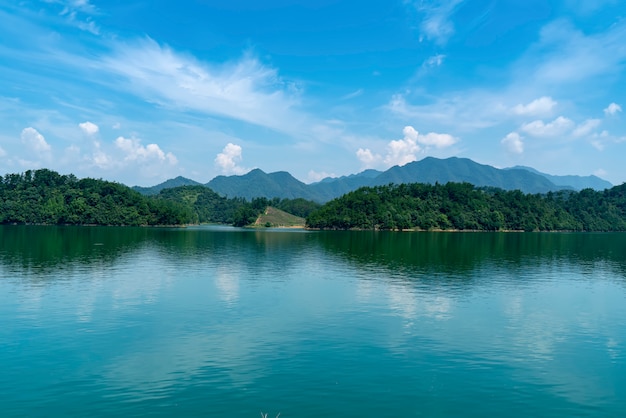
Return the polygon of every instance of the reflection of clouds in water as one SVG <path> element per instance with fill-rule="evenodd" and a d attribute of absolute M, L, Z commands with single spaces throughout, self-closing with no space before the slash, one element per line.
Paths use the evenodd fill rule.
<path fill-rule="evenodd" d="M 406 320 L 411 320 L 416 318 L 417 314 L 417 302 L 416 297 L 412 290 L 408 287 L 401 286 L 396 284 L 390 284 L 386 289 L 389 305 L 392 310 L 395 311 Z"/>
<path fill-rule="evenodd" d="M 128 266 L 134 263 L 134 260 L 129 260 L 122 262 L 113 270 L 109 272 L 109 278 L 115 278 L 115 287 L 112 291 L 113 305 L 114 309 L 119 309 L 127 306 L 140 305 L 146 303 L 151 304 L 157 301 L 162 290 L 171 286 L 179 272 L 171 264 L 166 264 L 164 269 L 163 264 L 155 260 L 153 263 L 148 260 L 159 256 L 150 250 L 144 250 L 133 254 L 133 258 L 139 258 L 144 260 L 140 263 L 144 271 L 138 271 L 136 267 Z"/>
<path fill-rule="evenodd" d="M 398 313 L 404 318 L 408 320 L 413 320 L 422 317 L 432 318 L 438 320 L 446 320 L 451 318 L 451 313 L 453 302 L 451 298 L 445 295 L 434 295 L 430 293 L 418 293 L 412 287 L 400 285 L 394 282 L 387 286 L 386 291 L 390 308 Z"/>
<path fill-rule="evenodd" d="M 219 266 L 216 271 L 215 284 L 219 293 L 220 299 L 228 304 L 233 304 L 239 299 L 239 277 L 237 273 L 230 268 L 223 266 Z"/>
<path fill-rule="evenodd" d="M 250 386 L 267 374 L 269 360 L 280 357 L 279 347 L 287 346 L 286 338 L 294 331 L 288 328 L 267 333 L 263 318 L 259 317 L 233 325 L 204 332 L 190 332 L 176 329 L 164 330 L 151 340 L 148 347 L 143 346 L 128 350 L 126 354 L 116 357 L 105 368 L 104 376 L 109 385 L 125 393 L 132 390 L 133 400 L 138 400 L 165 396 L 183 381 L 194 380 L 223 387 L 235 387 L 240 388 Z"/>
<path fill-rule="evenodd" d="M 613 338 L 609 338 L 607 341 L 606 345 L 609 356 L 614 362 L 624 357 L 620 348 L 620 345 L 618 341 Z"/>
<path fill-rule="evenodd" d="M 610 315 L 615 317 L 615 309 L 623 309 L 624 292 L 618 283 L 605 280 L 584 281 L 581 274 L 567 269 L 553 273 L 549 279 L 505 289 L 476 287 L 461 300 L 444 286 L 427 292 L 417 291 L 413 282 L 383 282 L 379 293 L 385 296 L 389 309 L 403 319 L 404 331 L 398 334 L 392 326 L 387 331 L 387 348 L 394 352 L 412 350 L 414 338 L 427 339 L 435 350 L 450 353 L 466 352 L 468 361 L 483 364 L 487 367 L 494 363 L 513 367 L 511 372 L 518 380 L 542 384 L 558 396 L 579 404 L 592 404 L 615 395 L 610 373 L 598 373 L 598 369 L 625 360 L 619 338 L 623 331 L 602 325 Z M 593 357 L 581 359 L 581 344 L 586 345 Z M 604 345 L 606 349 L 598 351 L 596 347 Z M 358 294 L 365 294 L 362 290 L 357 289 Z M 513 279 L 506 284 L 516 283 Z"/>
<path fill-rule="evenodd" d="M 377 287 L 374 280 L 363 279 L 356 281 L 356 300 L 361 303 L 365 303 L 371 300 L 376 294 Z"/>
<path fill-rule="evenodd" d="M 42 307 L 42 299 L 46 291 L 43 286 L 36 285 L 32 286 L 25 286 L 19 289 L 19 311 L 21 311 L 24 316 L 33 318 L 37 316 Z"/>

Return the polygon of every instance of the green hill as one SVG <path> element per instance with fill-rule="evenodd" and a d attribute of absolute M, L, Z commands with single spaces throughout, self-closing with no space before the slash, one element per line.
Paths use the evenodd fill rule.
<path fill-rule="evenodd" d="M 301 227 L 302 229 L 305 225 L 305 219 L 288 213 L 274 207 L 268 206 L 262 214 L 257 219 L 253 225 L 257 227 L 270 227 L 293 228 Z"/>

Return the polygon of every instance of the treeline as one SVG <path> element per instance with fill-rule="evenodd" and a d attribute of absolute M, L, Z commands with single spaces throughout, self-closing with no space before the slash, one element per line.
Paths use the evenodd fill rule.
<path fill-rule="evenodd" d="M 297 216 L 304 218 L 321 206 L 317 203 L 303 199 L 255 198 L 249 201 L 243 198 L 227 198 L 219 195 L 206 186 L 198 185 L 196 186 L 182 186 L 163 190 L 156 196 L 156 200 L 172 201 L 187 207 L 193 212 L 193 223 L 214 223 L 231 224 L 235 226 L 246 226 L 254 223 L 260 214 L 264 212 L 267 207 L 271 206 Z"/>
<path fill-rule="evenodd" d="M 306 217 L 321 205 L 302 199 L 273 199 L 259 198 L 248 201 L 242 198 L 229 199 L 221 196 L 205 186 L 184 186 L 165 189 L 155 196 L 145 196 L 122 184 L 89 178 L 79 179 L 73 175 L 62 175 L 49 169 L 27 170 L 21 174 L 8 174 L 0 178 L 0 224 L 125 225 L 178 225 L 204 223 L 218 223 L 242 226 L 252 224 L 267 206 L 272 206 L 301 217 Z"/>
<path fill-rule="evenodd" d="M 177 225 L 190 223 L 193 218 L 193 213 L 188 207 L 172 201 L 151 199 L 143 196 L 124 185 L 107 181 L 88 178 L 78 180 L 74 175 L 63 175 L 47 169 L 25 171 L 23 174 L 8 174 L 0 178 L 0 224 L 57 224 L 80 225 L 114 225 L 127 226 L 150 225 Z"/>
<path fill-rule="evenodd" d="M 368 229 L 395 230 L 410 229 L 433 230 L 471 230 L 488 231 L 511 230 L 538 231 L 626 231 L 626 184 L 602 191 L 587 189 L 578 192 L 562 191 L 545 194 L 525 194 L 519 191 L 508 191 L 492 188 L 477 188 L 468 183 L 448 183 L 444 185 L 408 184 L 361 188 L 329 202 L 307 217 L 307 226 L 311 228 L 330 229 Z"/>

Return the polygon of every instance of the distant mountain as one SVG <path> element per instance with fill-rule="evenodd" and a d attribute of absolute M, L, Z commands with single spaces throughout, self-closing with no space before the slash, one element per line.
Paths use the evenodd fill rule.
<path fill-rule="evenodd" d="M 205 185 L 223 196 L 231 197 L 242 197 L 250 200 L 255 197 L 259 197 L 274 198 L 275 197 L 292 199 L 297 198 L 303 198 L 308 200 L 323 201 L 306 184 L 296 179 L 290 174 L 286 172 L 277 172 L 268 174 L 259 169 L 255 169 L 244 175 L 218 176 Z"/>
<path fill-rule="evenodd" d="M 509 190 L 519 189 L 527 193 L 544 193 L 564 189 L 571 189 L 570 187 L 558 186 L 539 174 L 533 173 L 527 170 L 515 169 L 503 170 L 490 166 L 477 163 L 469 159 L 453 157 L 445 159 L 439 159 L 431 157 L 427 157 L 421 160 L 409 163 L 403 166 L 394 166 L 374 179 L 372 185 L 384 185 L 392 183 L 398 184 L 414 182 L 433 184 L 438 183 L 443 184 L 450 182 L 467 182 L 479 187 L 489 186 Z"/>
<path fill-rule="evenodd" d="M 309 185 L 310 189 L 314 191 L 316 196 L 318 196 L 321 200 L 319 201 L 327 201 L 344 194 L 362 187 L 371 185 L 373 179 L 374 179 L 383 173 L 377 170 L 369 169 L 357 174 L 353 174 L 348 176 L 344 176 L 337 178 L 326 178 L 319 182 Z"/>
<path fill-rule="evenodd" d="M 159 194 L 161 190 L 165 189 L 178 187 L 183 186 L 192 186 L 201 185 L 201 183 L 195 181 L 181 176 L 175 177 L 177 178 L 167 180 L 164 182 L 154 186 L 150 187 L 133 186 L 132 189 L 144 195 L 155 195 Z"/>
<path fill-rule="evenodd" d="M 613 184 L 594 175 L 587 176 L 569 175 L 552 175 L 541 172 L 533 168 L 524 166 L 516 166 L 509 169 L 520 169 L 529 171 L 542 176 L 546 178 L 556 185 L 559 186 L 569 186 L 577 190 L 583 190 L 581 189 L 589 188 L 601 191 L 613 187 Z"/>
<path fill-rule="evenodd" d="M 467 182 L 479 187 L 496 187 L 506 190 L 520 190 L 526 193 L 545 193 L 564 189 L 575 190 L 590 187 L 600 190 L 612 186 L 607 182 L 594 176 L 583 177 L 579 176 L 551 176 L 526 167 L 516 167 L 505 169 L 498 169 L 494 167 L 477 163 L 469 159 L 453 157 L 445 159 L 428 157 L 418 161 L 412 162 L 403 166 L 395 166 L 384 172 L 373 170 L 366 170 L 360 173 L 336 178 L 326 178 L 317 183 L 308 185 L 298 180 L 288 173 L 283 171 L 268 174 L 259 169 L 255 169 L 244 175 L 218 176 L 204 185 L 223 196 L 230 197 L 242 197 L 249 200 L 256 197 L 290 199 L 301 198 L 323 203 L 364 186 L 377 186 L 390 184 L 415 183 L 444 184 L 450 182 Z M 156 194 L 163 188 L 201 184 L 182 177 L 178 177 L 150 188 L 133 187 L 145 194 Z"/>

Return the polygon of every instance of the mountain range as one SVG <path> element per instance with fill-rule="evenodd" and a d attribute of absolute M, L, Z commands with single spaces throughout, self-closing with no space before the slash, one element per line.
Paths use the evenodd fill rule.
<path fill-rule="evenodd" d="M 454 157 L 443 159 L 427 157 L 421 160 L 409 163 L 403 166 L 395 166 L 385 171 L 366 170 L 357 174 L 335 178 L 326 178 L 317 183 L 306 184 L 298 180 L 287 172 L 281 171 L 268 174 L 259 169 L 255 169 L 244 175 L 218 176 L 203 185 L 224 196 L 251 199 L 256 197 L 296 199 L 301 198 L 323 203 L 364 186 L 377 186 L 390 184 L 415 183 L 444 184 L 448 182 L 467 182 L 479 187 L 496 187 L 506 190 L 520 190 L 526 193 L 544 193 L 561 190 L 580 190 L 586 188 L 601 190 L 612 187 L 612 184 L 596 176 L 556 176 L 543 173 L 529 167 L 519 166 L 502 169 L 477 163 L 470 159 Z M 201 183 L 180 176 L 151 187 L 132 187 L 143 194 L 149 195 L 158 194 L 162 189 L 188 185 L 200 185 Z"/>

